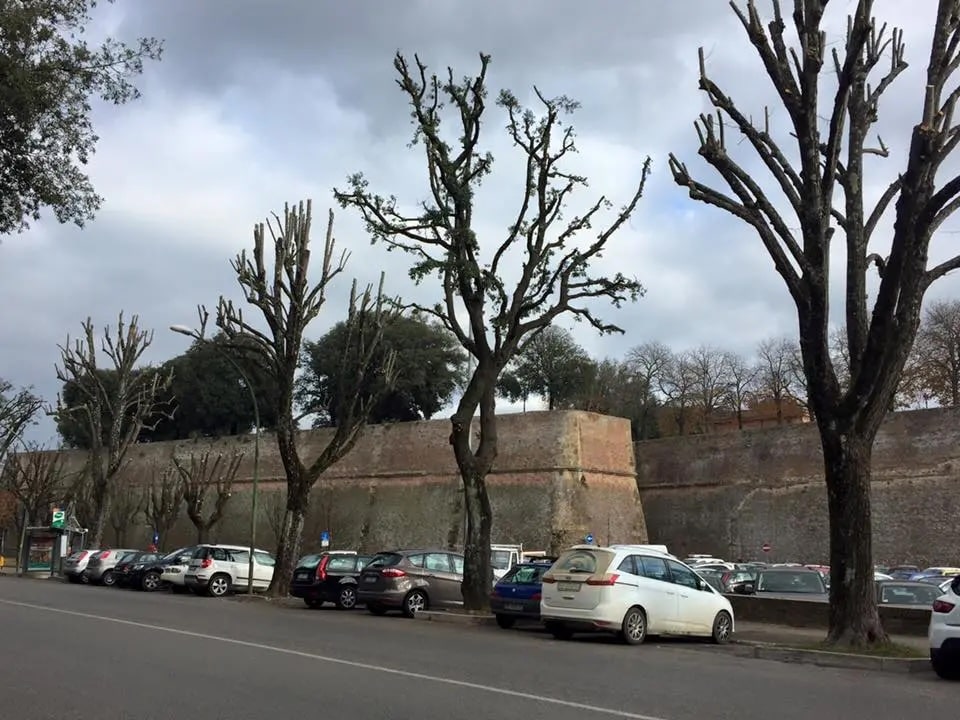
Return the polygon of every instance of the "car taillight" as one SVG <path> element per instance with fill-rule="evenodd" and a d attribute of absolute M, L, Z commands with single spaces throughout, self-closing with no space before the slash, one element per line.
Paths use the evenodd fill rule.
<path fill-rule="evenodd" d="M 542 583 L 552 584 L 557 582 L 555 578 L 551 576 L 546 576 L 546 575 L 541 578 Z"/>
<path fill-rule="evenodd" d="M 395 578 L 402 577 L 406 576 L 406 572 L 400 569 L 392 568 L 385 568 L 381 570 L 381 576 L 384 577 Z"/>
<path fill-rule="evenodd" d="M 619 576 L 620 575 L 614 573 L 612 574 L 606 574 L 599 577 L 591 577 L 586 580 L 586 584 L 592 586 L 614 586 Z"/>
<path fill-rule="evenodd" d="M 945 601 L 939 599 L 934 601 L 932 608 L 933 612 L 942 613 L 950 613 L 955 608 L 955 604 Z"/>
<path fill-rule="evenodd" d="M 110 551 L 105 551 L 101 553 L 100 552 L 99 559 L 103 560 L 107 558 L 110 554 Z"/>
<path fill-rule="evenodd" d="M 201 568 L 209 568 L 213 563 L 212 559 L 210 558 L 204 558 L 201 563 Z"/>
<path fill-rule="evenodd" d="M 329 561 L 330 556 L 326 555 L 321 558 L 320 562 L 317 567 L 316 574 L 316 578 L 321 581 L 324 581 L 326 578 L 326 568 Z"/>
<path fill-rule="evenodd" d="M 82 551 L 77 558 L 77 562 L 81 561 L 88 555 L 88 551 Z"/>
<path fill-rule="evenodd" d="M 531 598 L 533 600 L 538 601 L 542 599 L 542 594 L 538 592 L 534 594 Z"/>

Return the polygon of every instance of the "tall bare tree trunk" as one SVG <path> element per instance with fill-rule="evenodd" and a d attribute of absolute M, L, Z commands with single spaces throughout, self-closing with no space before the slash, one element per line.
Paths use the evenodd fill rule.
<path fill-rule="evenodd" d="M 310 488 L 301 483 L 296 492 L 289 491 L 278 542 L 275 568 L 269 590 L 270 595 L 274 597 L 286 597 L 289 593 L 289 588 L 295 566 L 300 556 L 305 518 L 308 507 Z"/>
<path fill-rule="evenodd" d="M 830 600 L 828 641 L 855 646 L 885 640 L 887 636 L 881 622 L 876 600 L 872 548 L 872 523 L 870 493 L 872 448 L 877 430 L 857 431 L 845 434 L 836 430 L 836 422 L 818 421 L 823 452 L 828 499 L 830 534 Z"/>

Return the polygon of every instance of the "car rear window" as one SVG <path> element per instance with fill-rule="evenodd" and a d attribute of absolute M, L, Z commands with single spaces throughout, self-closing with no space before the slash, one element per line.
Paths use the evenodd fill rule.
<path fill-rule="evenodd" d="M 545 565 L 536 566 L 532 565 L 516 566 L 503 577 L 500 582 L 506 584 L 529 585 L 537 585 L 541 583 L 541 579 L 543 575 L 549 567 Z"/>
<path fill-rule="evenodd" d="M 389 567 L 397 565 L 403 560 L 403 556 L 397 553 L 379 553 L 365 566 L 368 568 Z"/>
<path fill-rule="evenodd" d="M 322 556 L 319 554 L 311 554 L 303 557 L 298 561 L 297 567 L 312 569 L 317 567 Z"/>
<path fill-rule="evenodd" d="M 612 553 L 599 550 L 589 550 L 579 549 L 564 552 L 551 569 L 555 572 L 592 574 L 605 571 L 614 557 Z"/>

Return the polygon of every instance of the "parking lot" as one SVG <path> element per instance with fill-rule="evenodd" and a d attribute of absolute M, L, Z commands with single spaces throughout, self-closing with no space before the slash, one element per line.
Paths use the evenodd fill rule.
<path fill-rule="evenodd" d="M 635 649 L 600 636 L 559 643 L 543 632 L 454 627 L 362 612 L 311 609 L 291 603 L 278 606 L 262 600 L 201 598 L 163 593 L 123 592 L 108 588 L 4 577 L 0 579 L 0 625 L 3 635 L 0 674 L 5 716 L 21 719 L 68 717 L 79 720 L 119 717 L 265 718 L 324 715 L 360 718 L 573 718 L 612 717 L 678 720 L 713 718 L 903 718 L 915 713 L 950 713 L 955 705 L 955 686 L 937 681 L 931 673 L 897 676 L 880 673 L 801 666 L 738 657 L 698 641 L 654 642 Z"/>

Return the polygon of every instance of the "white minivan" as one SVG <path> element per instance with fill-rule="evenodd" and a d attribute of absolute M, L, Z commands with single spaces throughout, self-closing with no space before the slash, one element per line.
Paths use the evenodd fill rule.
<path fill-rule="evenodd" d="M 541 617 L 548 630 L 558 639 L 569 639 L 575 631 L 616 633 L 628 644 L 641 644 L 648 635 L 680 635 L 709 637 L 716 643 L 727 643 L 734 630 L 734 614 L 729 600 L 715 590 L 693 570 L 670 555 L 648 545 L 618 545 L 607 547 L 577 545 L 564 552 L 542 578 Z"/>

